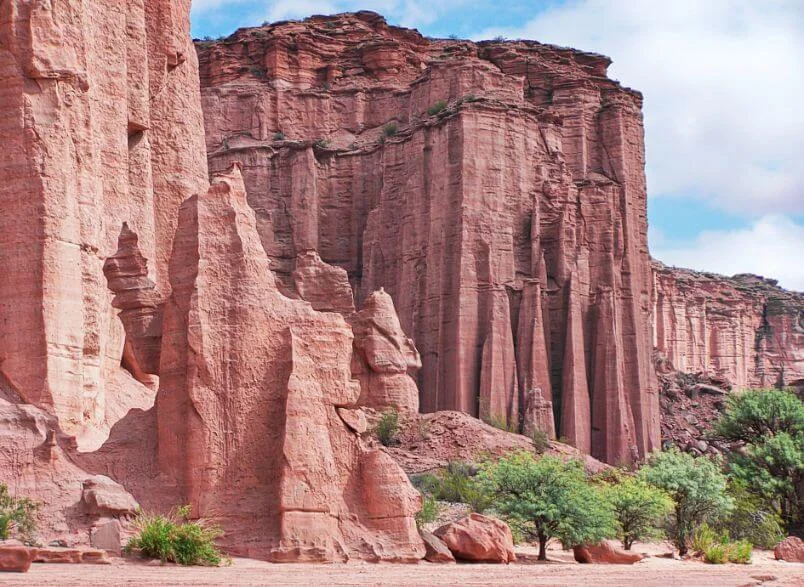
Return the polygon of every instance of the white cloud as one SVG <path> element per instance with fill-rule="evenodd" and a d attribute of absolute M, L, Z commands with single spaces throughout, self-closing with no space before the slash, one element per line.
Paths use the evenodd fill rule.
<path fill-rule="evenodd" d="M 659 245 L 653 249 L 653 256 L 666 264 L 729 275 L 749 272 L 777 279 L 781 287 L 804 292 L 804 264 L 801 259 L 804 254 L 804 227 L 787 217 L 780 215 L 765 215 L 745 229 L 702 232 L 692 244 L 684 246 L 676 246 L 664 239 L 659 238 Z"/>
<path fill-rule="evenodd" d="M 719 208 L 751 217 L 767 213 L 796 213 L 804 210 L 804 110 L 799 106 L 804 90 L 804 2 L 797 0 L 673 0 L 580 0 L 555 7 L 516 29 L 488 29 L 476 37 L 481 39 L 502 35 L 511 38 L 529 38 L 609 55 L 615 60 L 609 74 L 644 93 L 649 191 L 652 197 L 676 193 L 697 194 Z"/>

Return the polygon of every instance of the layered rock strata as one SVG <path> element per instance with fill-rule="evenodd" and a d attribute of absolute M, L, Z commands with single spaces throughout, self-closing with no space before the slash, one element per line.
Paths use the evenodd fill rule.
<path fill-rule="evenodd" d="M 726 380 L 735 388 L 801 386 L 804 382 L 804 294 L 779 289 L 775 281 L 750 274 L 737 275 L 729 278 L 718 275 L 668 267 L 656 262 L 654 266 L 654 345 L 678 371 Z"/>
<path fill-rule="evenodd" d="M 23 400 L 55 414 L 64 430 L 77 436 L 85 449 L 99 445 L 109 427 L 130 408 L 151 403 L 154 395 L 120 367 L 124 340 L 101 269 L 105 258 L 114 252 L 120 225 L 126 220 L 138 233 L 144 254 L 155 262 L 150 277 L 159 284 L 166 284 L 168 260 L 180 202 L 207 185 L 196 55 L 189 38 L 189 0 L 129 0 L 125 2 L 36 1 L 8 0 L 0 6 L 0 209 L 0 371 Z"/>
<path fill-rule="evenodd" d="M 281 287 L 292 291 L 298 256 L 314 250 L 324 262 L 345 269 L 359 303 L 382 286 L 396 303 L 402 327 L 419 345 L 423 366 L 418 376 L 423 411 L 455 409 L 514 427 L 542 427 L 611 462 L 626 462 L 657 447 L 659 435 L 657 387 L 651 364 L 651 269 L 646 240 L 645 191 L 641 95 L 606 78 L 607 58 L 532 42 L 483 42 L 427 40 L 414 31 L 389 26 L 375 13 L 356 13 L 240 30 L 222 42 L 198 43 L 209 165 L 220 170 L 241 159 L 249 203 L 257 213 L 257 227 Z M 542 415 L 546 405 L 553 407 L 553 427 Z"/>

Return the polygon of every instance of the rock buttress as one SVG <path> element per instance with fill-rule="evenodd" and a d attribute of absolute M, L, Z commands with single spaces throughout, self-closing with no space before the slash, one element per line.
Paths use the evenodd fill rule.
<path fill-rule="evenodd" d="M 351 378 L 352 331 L 340 313 L 315 311 L 307 302 L 285 298 L 278 290 L 257 232 L 254 213 L 247 203 L 239 165 L 215 177 L 210 191 L 187 200 L 182 206 L 170 269 L 172 293 L 165 306 L 160 385 L 156 406 L 158 426 L 160 471 L 173 479 L 183 497 L 199 516 L 214 517 L 227 529 L 226 546 L 235 554 L 280 561 L 330 561 L 357 558 L 372 560 L 418 560 L 425 553 L 413 520 L 421 499 L 394 462 L 377 454 L 343 423 L 336 408 L 355 406 L 360 394 L 359 383 Z"/>

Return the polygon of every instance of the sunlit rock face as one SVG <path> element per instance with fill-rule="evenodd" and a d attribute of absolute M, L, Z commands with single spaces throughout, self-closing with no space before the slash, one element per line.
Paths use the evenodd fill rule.
<path fill-rule="evenodd" d="M 698 373 L 727 380 L 734 388 L 800 386 L 804 383 L 804 295 L 779 288 L 774 280 L 748 274 L 739 275 L 729 278 L 717 275 L 667 267 L 659 263 L 654 264 L 655 296 L 655 345 L 678 371 Z"/>
<path fill-rule="evenodd" d="M 314 250 L 323 262 L 345 269 L 359 308 L 370 293 L 382 288 L 393 298 L 403 331 L 416 342 L 423 365 L 417 376 L 422 411 L 455 409 L 519 429 L 543 428 L 610 462 L 628 462 L 658 446 L 659 432 L 657 389 L 651 359 L 652 273 L 648 254 L 641 95 L 606 78 L 607 57 L 529 42 L 483 42 L 429 40 L 411 30 L 389 26 L 379 15 L 364 12 L 240 30 L 221 42 L 197 42 L 210 168 L 220 170 L 241 159 L 248 201 L 256 213 L 257 228 L 282 291 L 293 291 L 300 260 Z"/>
<path fill-rule="evenodd" d="M 148 276 L 161 286 L 167 283 L 167 265 L 180 202 L 208 185 L 196 55 L 189 37 L 189 0 L 130 0 L 126 2 L 35 1 L 9 0 L 0 4 L 0 209 L 0 370 L 20 398 L 55 415 L 64 431 L 77 436 L 82 448 L 94 448 L 105 438 L 108 428 L 131 408 L 151 405 L 154 393 L 120 366 L 125 340 L 102 269 L 105 259 L 114 253 L 123 221 L 139 234 L 139 246 L 151 265 Z"/>

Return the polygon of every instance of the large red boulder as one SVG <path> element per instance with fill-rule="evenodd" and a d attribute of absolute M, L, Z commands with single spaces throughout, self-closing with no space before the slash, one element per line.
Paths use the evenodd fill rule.
<path fill-rule="evenodd" d="M 633 564 L 643 559 L 644 555 L 624 550 L 618 546 L 616 542 L 608 540 L 604 540 L 598 544 L 590 545 L 581 545 L 574 547 L 574 556 L 576 561 L 580 563 L 591 564 Z"/>
<path fill-rule="evenodd" d="M 516 560 L 513 548 L 513 538 L 510 528 L 503 522 L 497 519 L 472 512 L 469 516 L 455 522 L 447 524 L 437 529 L 434 534 L 445 543 L 456 559 L 475 562 L 502 563 L 508 563 Z"/>
<path fill-rule="evenodd" d="M 0 543 L 0 572 L 27 572 L 32 562 L 35 550 L 21 545 L 10 543 L 6 544 Z"/>
<path fill-rule="evenodd" d="M 789 562 L 793 562 L 804 563 L 804 541 L 796 536 L 790 536 L 778 543 L 774 549 L 774 555 L 777 560 L 783 560 Z"/>

